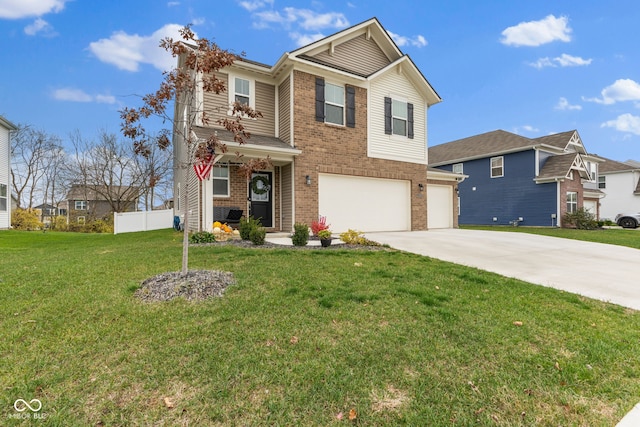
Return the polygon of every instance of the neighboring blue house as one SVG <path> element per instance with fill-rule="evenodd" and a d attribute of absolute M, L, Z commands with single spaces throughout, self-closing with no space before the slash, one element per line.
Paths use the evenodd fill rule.
<path fill-rule="evenodd" d="M 577 131 L 570 131 L 533 139 L 500 130 L 429 147 L 429 166 L 469 176 L 458 186 L 459 196 L 459 225 L 507 225 L 515 223 L 528 226 L 559 226 L 566 212 L 574 212 L 580 208 L 588 209 L 598 218 L 599 200 L 604 194 L 597 188 L 599 158 L 588 154 Z"/>

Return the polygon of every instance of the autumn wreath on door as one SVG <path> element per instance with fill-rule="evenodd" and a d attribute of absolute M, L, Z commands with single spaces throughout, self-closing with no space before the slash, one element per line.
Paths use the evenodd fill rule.
<path fill-rule="evenodd" d="M 251 181 L 251 185 L 253 193 L 259 195 L 264 194 L 268 192 L 270 188 L 268 177 L 263 175 L 255 175 Z"/>

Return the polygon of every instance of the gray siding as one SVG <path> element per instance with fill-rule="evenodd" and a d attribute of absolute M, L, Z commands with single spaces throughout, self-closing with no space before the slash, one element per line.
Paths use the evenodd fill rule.
<path fill-rule="evenodd" d="M 263 117 L 256 120 L 244 120 L 243 124 L 249 131 L 260 135 L 275 136 L 275 86 L 261 82 L 256 81 L 255 86 L 256 106 L 256 110 L 262 113 Z"/>
<path fill-rule="evenodd" d="M 242 125 L 250 132 L 260 135 L 271 136 L 275 136 L 275 86 L 263 82 L 255 81 L 255 109 L 262 113 L 263 117 L 255 120 L 247 119 L 242 119 Z M 209 93 L 205 92 L 203 96 L 204 109 L 207 113 L 209 120 L 209 126 L 216 127 L 221 127 L 217 123 L 218 119 L 229 118 L 228 113 L 230 104 L 228 90 L 220 94 Z M 229 89 L 229 80 L 227 74 L 218 73 L 218 77 L 225 82 L 225 86 Z"/>
<path fill-rule="evenodd" d="M 293 231 L 293 214 L 292 210 L 293 202 L 292 175 L 292 165 L 289 164 L 281 167 L 281 201 L 282 205 L 281 218 L 281 230 L 286 232 Z"/>
<path fill-rule="evenodd" d="M 369 75 L 387 66 L 390 62 L 378 45 L 372 38 L 367 39 L 364 34 L 335 47 L 333 55 L 327 50 L 314 56 L 317 60 L 340 67 L 361 75 Z"/>
<path fill-rule="evenodd" d="M 283 142 L 291 143 L 291 130 L 290 126 L 291 120 L 291 113 L 290 108 L 291 104 L 290 99 L 291 94 L 290 87 L 290 75 L 280 84 L 278 89 L 279 93 L 279 137 Z"/>

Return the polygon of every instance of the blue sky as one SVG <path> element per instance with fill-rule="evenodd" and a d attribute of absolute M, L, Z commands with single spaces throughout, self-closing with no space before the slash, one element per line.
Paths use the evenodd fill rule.
<path fill-rule="evenodd" d="M 531 138 L 577 128 L 588 151 L 620 161 L 640 158 L 640 51 L 636 29 L 640 18 L 640 6 L 636 0 L 499 1 L 453 0 L 438 2 L 362 0 L 339 1 L 225 0 L 180 0 L 176 1 L 0 0 L 0 45 L 3 58 L 0 68 L 0 114 L 16 124 L 29 124 L 65 139 L 76 129 L 89 139 L 102 130 L 120 132 L 119 108 L 139 105 L 139 97 L 156 89 L 162 78 L 161 71 L 173 65 L 172 59 L 157 47 L 161 37 L 176 36 L 178 28 L 191 22 L 196 33 L 238 53 L 246 52 L 247 58 L 271 65 L 285 52 L 376 16 L 404 53 L 408 53 L 444 101 L 429 109 L 429 145 L 434 145 L 502 128 Z"/>

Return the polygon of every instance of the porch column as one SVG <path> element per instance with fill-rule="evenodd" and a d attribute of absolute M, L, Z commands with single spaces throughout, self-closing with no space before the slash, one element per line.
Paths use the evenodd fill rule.
<path fill-rule="evenodd" d="M 203 210 L 202 214 L 203 222 L 203 231 L 213 232 L 213 187 L 212 172 L 209 176 L 209 178 L 202 181 L 202 190 Z"/>

